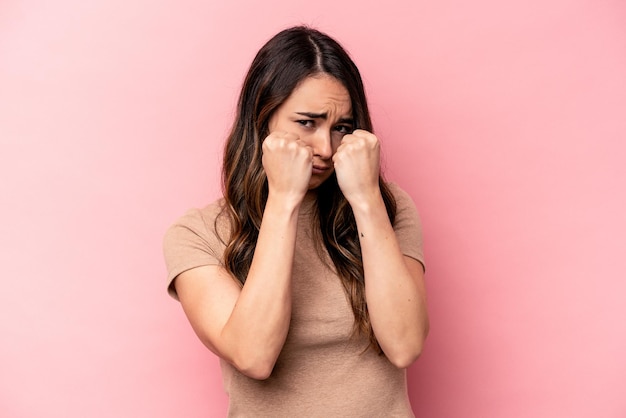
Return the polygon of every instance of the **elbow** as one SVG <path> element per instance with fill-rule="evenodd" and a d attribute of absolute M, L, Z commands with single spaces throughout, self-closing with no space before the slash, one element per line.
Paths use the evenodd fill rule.
<path fill-rule="evenodd" d="M 202 339 L 203 343 L 215 354 L 230 364 L 241 373 L 248 377 L 258 380 L 265 380 L 271 375 L 276 359 L 264 358 L 258 355 L 251 354 L 238 353 L 238 355 L 232 356 L 227 355 L 223 352 L 221 352 L 208 342 L 208 339 Z"/>
<path fill-rule="evenodd" d="M 399 369 L 405 369 L 412 365 L 420 356 L 422 352 L 423 345 L 422 344 L 406 349 L 401 351 L 399 350 L 391 355 L 387 355 L 388 360 L 396 367 Z"/>
<path fill-rule="evenodd" d="M 269 378 L 272 372 L 273 368 L 269 367 L 261 367 L 257 366 L 247 367 L 238 367 L 236 366 L 239 371 L 246 376 L 253 379 L 258 380 L 265 380 Z"/>
<path fill-rule="evenodd" d="M 264 351 L 256 347 L 237 347 L 233 350 L 219 349 L 212 344 L 208 338 L 200 338 L 206 347 L 220 358 L 228 363 L 243 375 L 256 380 L 264 380 L 270 377 L 272 373 L 279 354 L 280 352 Z"/>
<path fill-rule="evenodd" d="M 257 380 L 265 380 L 271 376 L 275 364 L 275 360 L 255 358 L 250 358 L 246 360 L 242 359 L 236 361 L 232 361 L 231 364 L 241 373 L 250 378 Z"/>
<path fill-rule="evenodd" d="M 384 352 L 390 362 L 396 367 L 400 369 L 405 369 L 412 365 L 422 354 L 429 327 L 427 321 L 422 333 L 418 336 L 413 341 L 402 346 L 397 346 L 388 353 Z"/>

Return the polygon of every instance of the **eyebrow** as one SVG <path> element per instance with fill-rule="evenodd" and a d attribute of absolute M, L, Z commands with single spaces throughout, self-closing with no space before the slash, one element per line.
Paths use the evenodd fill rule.
<path fill-rule="evenodd" d="M 321 119 L 325 120 L 329 117 L 327 113 L 323 113 L 301 112 L 295 112 L 296 114 L 307 117 L 313 119 Z M 340 123 L 353 124 L 353 119 L 351 118 L 340 118 L 337 123 Z"/>

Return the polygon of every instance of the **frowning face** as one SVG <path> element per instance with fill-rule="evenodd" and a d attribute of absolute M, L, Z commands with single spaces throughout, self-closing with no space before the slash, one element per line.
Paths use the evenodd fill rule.
<path fill-rule="evenodd" d="M 320 74 L 305 79 L 298 85 L 284 103 L 278 107 L 270 119 L 268 127 L 270 132 L 281 131 L 288 132 L 298 135 L 301 140 L 314 150 L 312 174 L 309 184 L 309 190 L 317 188 L 332 175 L 334 170 L 332 157 L 341 143 L 343 136 L 352 132 L 354 126 L 350 96 L 346 88 L 334 77 L 324 74 Z"/>

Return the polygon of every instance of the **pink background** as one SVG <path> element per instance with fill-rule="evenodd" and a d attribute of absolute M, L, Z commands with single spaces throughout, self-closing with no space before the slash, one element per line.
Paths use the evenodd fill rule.
<path fill-rule="evenodd" d="M 153 0 L 62 1 L 4 0 L 0 6 L 0 190 L 2 290 L 0 294 L 0 416 L 5 417 L 202 417 L 223 415 L 226 407 L 217 361 L 195 338 L 178 304 L 166 295 L 161 240 L 165 228 L 189 207 L 204 205 L 219 195 L 219 157 L 242 78 L 256 50 L 275 32 L 294 23 L 309 23 L 336 36 L 353 55 L 365 78 L 377 131 L 383 142 L 387 174 L 412 194 L 423 217 L 432 330 L 424 354 L 409 371 L 410 395 L 418 417 L 626 417 L 626 280 L 626 3 L 620 0 L 345 1 L 325 0 L 296 4 L 291 0 L 228 2 Z"/>

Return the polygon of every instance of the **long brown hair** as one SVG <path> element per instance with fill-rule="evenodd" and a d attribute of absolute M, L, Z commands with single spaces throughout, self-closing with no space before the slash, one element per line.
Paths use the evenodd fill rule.
<path fill-rule="evenodd" d="M 268 184 L 262 164 L 262 142 L 269 133 L 268 124 L 273 113 L 290 95 L 300 82 L 308 77 L 322 73 L 330 75 L 342 83 L 350 95 L 355 129 L 364 129 L 371 132 L 372 126 L 362 81 L 359 71 L 344 49 L 332 38 L 314 29 L 300 26 L 284 30 L 276 35 L 261 48 L 252 63 L 244 82 L 238 103 L 236 119 L 225 146 L 222 175 L 225 204 L 224 210 L 230 221 L 230 237 L 225 241 L 227 246 L 224 255 L 225 268 L 243 285 L 246 279 L 253 257 L 268 193 Z M 319 249 L 326 248 L 351 304 L 355 319 L 353 334 L 362 334 L 369 338 L 370 346 L 380 353 L 381 349 L 372 330 L 365 298 L 364 270 L 356 224 L 351 207 L 343 195 L 334 174 L 318 188 L 317 203 L 314 220 L 317 225 L 315 229 Z M 381 176 L 378 180 L 390 220 L 395 221 L 396 202 Z"/>

